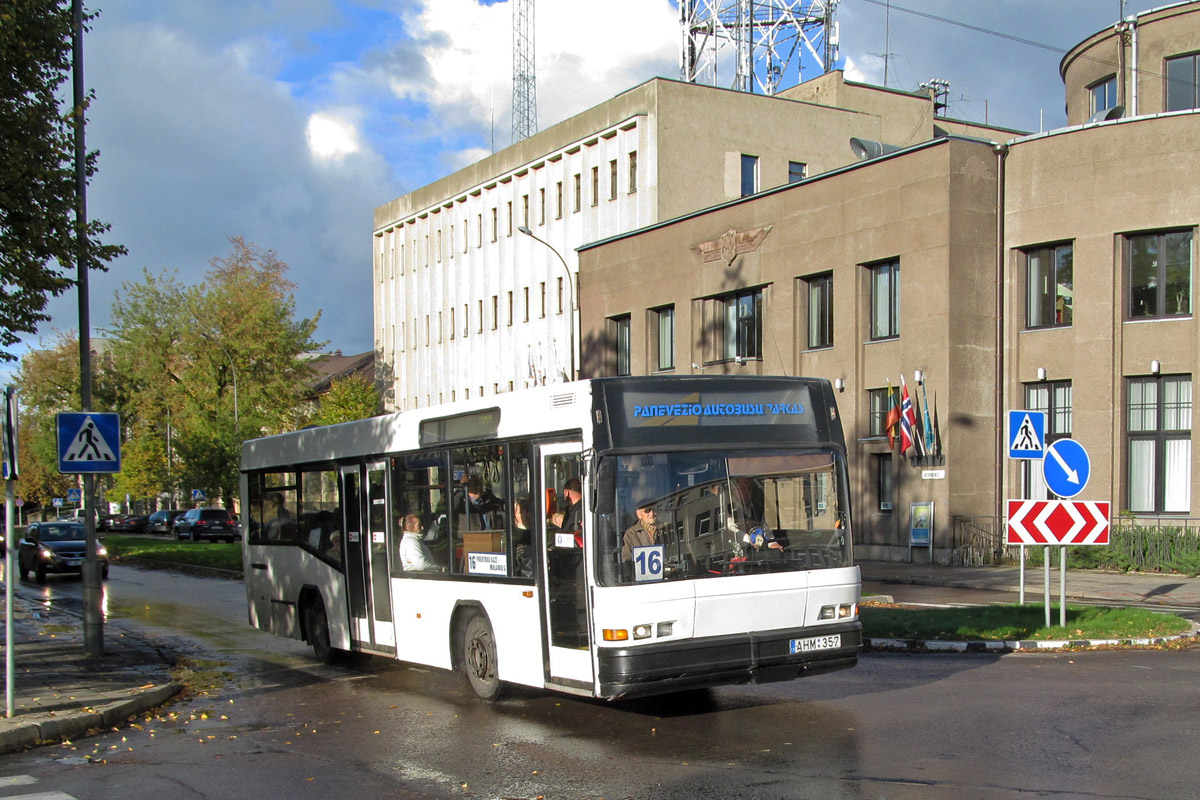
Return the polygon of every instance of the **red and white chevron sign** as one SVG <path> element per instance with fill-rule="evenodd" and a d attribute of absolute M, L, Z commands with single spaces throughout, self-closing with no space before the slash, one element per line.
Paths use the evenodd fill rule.
<path fill-rule="evenodd" d="M 1110 502 L 1097 501 L 1063 501 L 1008 500 L 1007 505 L 1008 514 L 1006 544 L 1013 545 L 1109 545 L 1109 525 Z"/>

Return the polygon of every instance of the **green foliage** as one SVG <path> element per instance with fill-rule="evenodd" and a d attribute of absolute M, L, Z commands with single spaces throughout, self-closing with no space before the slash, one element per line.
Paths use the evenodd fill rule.
<path fill-rule="evenodd" d="M 58 296 L 75 284 L 67 269 L 77 261 L 78 249 L 76 234 L 75 119 L 83 120 L 84 109 L 62 103 L 64 84 L 71 73 L 72 6 L 59 0 L 4 0 L 0 16 L 0 137 L 5 146 L 0 161 L 0 285 L 0 348 L 11 347 L 49 318 L 44 311 L 49 296 Z M 94 219 L 86 225 L 88 268 L 103 269 L 103 263 L 125 253 L 123 246 L 99 244 L 99 238 L 110 226 Z M 84 173 L 89 180 L 96 170 L 97 152 L 85 155 Z M 13 360 L 14 356 L 5 349 L 0 349 L 0 359 Z"/>
<path fill-rule="evenodd" d="M 875 638 L 916 639 L 940 641 L 972 641 L 1118 639 L 1147 638 L 1179 634 L 1189 629 L 1190 623 L 1178 616 L 1135 608 L 1067 607 L 1067 626 L 1045 626 L 1045 607 L 1041 605 L 998 605 L 962 608 L 913 609 L 888 607 L 877 608 L 867 605 L 861 609 L 864 636 Z M 1059 620 L 1058 606 L 1052 606 L 1051 620 Z"/>
<path fill-rule="evenodd" d="M 134 536 L 106 535 L 102 540 L 111 558 L 118 561 L 123 559 L 147 561 L 167 565 L 184 565 L 242 572 L 242 548 L 240 543 L 188 542 Z"/>
<path fill-rule="evenodd" d="M 1067 548 L 1068 567 L 1143 572 L 1176 572 L 1194 577 L 1200 573 L 1200 530 L 1174 525 L 1144 524 L 1132 519 L 1122 517 L 1114 520 L 1110 533 L 1110 544 L 1106 546 L 1073 546 Z M 1042 566 L 1043 547 L 1026 548 L 1026 563 L 1035 566 Z M 1056 552 L 1052 557 L 1052 563 L 1057 564 L 1058 557 Z"/>
<path fill-rule="evenodd" d="M 341 379 L 333 379 L 329 392 L 320 398 L 318 411 L 313 418 L 312 425 L 328 425 L 368 418 L 379 413 L 381 402 L 379 390 L 373 382 L 360 375 L 351 375 Z"/>

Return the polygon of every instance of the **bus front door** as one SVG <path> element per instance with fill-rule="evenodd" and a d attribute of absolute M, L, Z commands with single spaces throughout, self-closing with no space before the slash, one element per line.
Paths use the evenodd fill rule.
<path fill-rule="evenodd" d="M 387 476 L 386 462 L 367 464 L 365 483 L 358 468 L 344 468 L 342 472 L 346 541 L 346 561 L 348 592 L 350 600 L 351 637 L 354 647 L 375 651 L 395 652 L 395 634 L 391 606 L 387 535 Z"/>
<path fill-rule="evenodd" d="M 547 682 L 556 686 L 591 693 L 594 681 L 589 638 L 585 552 L 581 524 L 585 516 L 583 507 L 570 511 L 564 488 L 570 480 L 579 481 L 581 474 L 581 446 L 577 442 L 541 446 L 541 481 L 547 505 L 539 515 L 545 556 L 543 561 L 545 593 L 544 615 L 546 627 Z"/>

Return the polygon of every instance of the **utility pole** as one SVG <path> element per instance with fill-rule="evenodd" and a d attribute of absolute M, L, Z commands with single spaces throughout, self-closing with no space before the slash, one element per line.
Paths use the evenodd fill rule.
<path fill-rule="evenodd" d="M 85 116 L 86 96 L 83 73 L 83 15 L 82 0 L 72 0 L 72 46 L 76 197 L 77 277 L 79 317 L 80 378 L 81 411 L 91 411 L 92 398 L 91 387 L 92 382 L 88 275 L 90 260 L 87 234 Z M 86 553 L 82 571 L 83 619 L 85 651 L 88 657 L 97 658 L 104 655 L 102 603 L 102 566 L 97 554 L 95 502 L 95 480 L 93 474 L 85 473 L 83 478 L 84 520 L 86 535 Z"/>

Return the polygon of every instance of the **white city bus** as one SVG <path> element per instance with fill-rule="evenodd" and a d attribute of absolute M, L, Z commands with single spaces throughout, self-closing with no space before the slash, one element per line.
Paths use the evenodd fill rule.
<path fill-rule="evenodd" d="M 595 378 L 247 441 L 243 446 L 241 486 L 245 531 L 244 559 L 250 623 L 264 630 L 308 641 L 323 661 L 352 650 L 465 673 L 481 698 L 498 698 L 507 683 L 612 699 L 726 684 L 778 681 L 854 666 L 861 651 L 860 576 L 854 562 L 845 445 L 832 388 L 825 380 L 781 377 L 679 377 Z M 626 532 L 642 518 L 655 521 L 638 534 Z"/>

